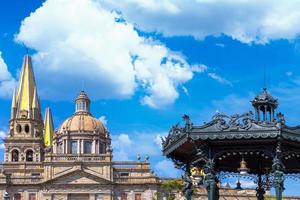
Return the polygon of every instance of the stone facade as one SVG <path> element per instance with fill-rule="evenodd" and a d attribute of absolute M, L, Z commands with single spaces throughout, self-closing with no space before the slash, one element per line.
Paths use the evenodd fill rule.
<path fill-rule="evenodd" d="M 70 117 L 64 121 L 58 130 L 54 131 L 50 108 L 46 110 L 45 121 L 43 122 L 40 108 L 40 104 L 35 83 L 30 56 L 26 55 L 24 59 L 19 86 L 12 99 L 11 118 L 9 122 L 9 132 L 4 140 L 5 146 L 5 156 L 0 175 L 0 200 L 6 195 L 11 199 L 20 200 L 95 200 L 130 199 L 152 199 L 159 189 L 160 182 L 159 178 L 152 173 L 148 159 L 135 161 L 120 161 L 116 162 L 112 160 L 112 152 L 109 132 L 99 119 L 94 118 L 90 112 L 90 101 L 86 93 L 81 92 L 75 101 L 75 113 Z"/>

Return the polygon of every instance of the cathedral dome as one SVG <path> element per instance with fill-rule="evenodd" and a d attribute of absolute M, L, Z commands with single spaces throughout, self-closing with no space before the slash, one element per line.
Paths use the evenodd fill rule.
<path fill-rule="evenodd" d="M 63 133 L 64 131 L 73 132 L 82 132 L 97 133 L 105 135 L 106 133 L 106 129 L 102 122 L 99 120 L 91 116 L 90 114 L 79 112 L 80 113 L 75 113 L 75 114 L 64 121 L 58 131 L 58 133 Z"/>
<path fill-rule="evenodd" d="M 93 117 L 90 112 L 90 101 L 87 95 L 84 91 L 81 91 L 79 95 L 75 100 L 76 104 L 75 113 L 70 117 L 64 121 L 57 132 L 58 134 L 63 133 L 66 131 L 76 133 L 96 133 L 105 137 L 107 131 L 105 127 L 101 121 Z"/>

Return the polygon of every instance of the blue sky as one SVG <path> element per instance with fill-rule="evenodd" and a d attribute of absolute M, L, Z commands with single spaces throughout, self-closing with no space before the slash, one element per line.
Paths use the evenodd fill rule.
<path fill-rule="evenodd" d="M 34 60 L 34 68 L 43 111 L 48 106 L 52 108 L 56 128 L 74 112 L 74 98 L 83 87 L 92 99 L 92 111 L 95 117 L 104 119 L 112 135 L 115 159 L 136 159 L 137 154 L 149 155 L 153 168 L 158 175 L 171 176 L 178 174 L 172 168 L 172 164 L 161 156 L 159 141 L 160 136 L 166 135 L 171 125 L 181 121 L 181 116 L 185 113 L 189 114 L 193 122 L 200 124 L 211 119 L 216 110 L 230 114 L 245 112 L 252 108 L 249 101 L 260 91 L 264 84 L 264 67 L 266 71 L 266 83 L 270 92 L 279 99 L 280 105 L 278 109 L 283 112 L 289 125 L 299 125 L 300 101 L 300 27 L 299 3 L 295 0 L 285 4 L 279 1 L 237 1 L 193 0 L 189 1 L 127 0 L 122 1 L 112 0 L 51 0 L 47 1 L 35 0 L 19 1 L 13 0 L 1 2 L 0 23 L 0 131 L 6 133 L 10 113 L 11 93 L 16 84 L 26 45 Z M 285 194 L 300 194 L 295 188 L 300 184 L 290 181 Z"/>

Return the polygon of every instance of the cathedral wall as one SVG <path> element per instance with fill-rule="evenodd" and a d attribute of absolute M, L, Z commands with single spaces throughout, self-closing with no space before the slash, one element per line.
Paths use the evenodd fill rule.
<path fill-rule="evenodd" d="M 123 186 L 117 186 L 114 190 L 114 200 L 121 200 L 122 196 L 126 196 L 128 200 L 135 200 L 137 196 L 141 196 L 139 197 L 143 200 L 147 200 L 156 199 L 158 190 L 157 185 L 156 186 L 146 185 L 125 185 Z"/>

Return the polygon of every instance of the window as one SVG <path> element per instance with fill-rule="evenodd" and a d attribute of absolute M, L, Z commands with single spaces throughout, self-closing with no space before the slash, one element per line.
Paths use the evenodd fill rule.
<path fill-rule="evenodd" d="M 26 124 L 24 128 L 25 132 L 28 133 L 29 133 L 30 129 L 28 124 Z"/>
<path fill-rule="evenodd" d="M 17 193 L 18 194 L 14 194 L 13 200 L 21 200 L 21 194 Z"/>
<path fill-rule="evenodd" d="M 12 159 L 12 162 L 18 162 L 19 158 L 19 154 L 18 150 L 13 150 L 11 155 L 12 157 L 11 161 Z"/>
<path fill-rule="evenodd" d="M 84 141 L 84 154 L 91 154 L 92 144 L 92 142 L 90 141 Z"/>
<path fill-rule="evenodd" d="M 78 144 L 77 146 L 77 141 L 71 141 L 71 150 L 70 148 L 71 152 L 69 153 L 73 154 L 77 154 L 77 150 L 78 146 L 77 148 Z"/>
<path fill-rule="evenodd" d="M 120 175 L 120 177 L 128 177 L 129 175 L 129 173 L 127 172 L 121 172 Z"/>
<path fill-rule="evenodd" d="M 32 173 L 31 175 L 37 177 L 35 176 L 40 176 L 40 173 Z"/>
<path fill-rule="evenodd" d="M 31 193 L 29 195 L 29 200 L 37 200 L 36 195 L 37 194 Z"/>
<path fill-rule="evenodd" d="M 100 142 L 99 143 L 99 154 L 104 154 L 105 152 L 105 148 L 106 148 L 104 143 Z"/>
<path fill-rule="evenodd" d="M 28 150 L 26 153 L 26 161 L 28 162 L 32 162 L 33 160 L 33 151 L 32 150 Z"/>
<path fill-rule="evenodd" d="M 22 129 L 21 125 L 19 123 L 16 127 L 16 129 L 18 133 L 21 133 Z"/>
<path fill-rule="evenodd" d="M 135 200 L 141 200 L 141 194 L 135 194 Z"/>
<path fill-rule="evenodd" d="M 122 193 L 121 196 L 121 200 L 127 200 L 127 194 L 126 193 Z"/>
<path fill-rule="evenodd" d="M 59 143 L 58 144 L 58 151 L 57 149 L 58 152 L 56 153 L 63 154 L 63 143 L 61 142 Z"/>
<path fill-rule="evenodd" d="M 96 200 L 103 200 L 103 196 L 101 194 L 97 194 L 96 196 Z"/>

